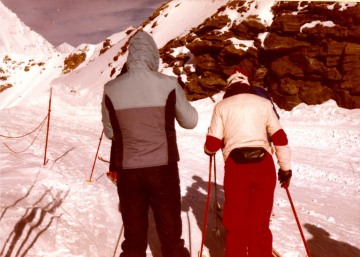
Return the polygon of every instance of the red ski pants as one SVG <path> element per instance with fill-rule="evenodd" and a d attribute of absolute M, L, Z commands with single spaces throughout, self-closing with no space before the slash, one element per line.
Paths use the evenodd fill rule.
<path fill-rule="evenodd" d="M 267 153 L 265 159 L 258 163 L 252 164 L 237 164 L 229 157 L 225 163 L 225 173 L 224 182 L 225 200 L 223 221 L 226 232 L 226 257 L 272 257 L 272 234 L 269 228 L 274 198 L 274 193 L 276 182 L 276 173 L 273 159 L 271 155 Z"/>

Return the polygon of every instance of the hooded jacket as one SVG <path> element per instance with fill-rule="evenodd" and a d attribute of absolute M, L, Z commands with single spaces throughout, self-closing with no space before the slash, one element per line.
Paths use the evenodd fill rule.
<path fill-rule="evenodd" d="M 178 83 L 176 78 L 165 75 L 157 71 L 159 66 L 159 52 L 153 39 L 147 32 L 141 31 L 132 37 L 129 43 L 127 65 L 128 71 L 124 74 L 105 84 L 102 105 L 102 119 L 105 136 L 110 139 L 116 138 L 121 144 L 121 157 L 122 169 L 128 169 L 141 168 L 165 165 L 180 160 L 176 141 L 175 118 L 182 128 L 192 129 L 197 125 L 198 119 L 197 111 L 187 100 L 184 91 Z"/>

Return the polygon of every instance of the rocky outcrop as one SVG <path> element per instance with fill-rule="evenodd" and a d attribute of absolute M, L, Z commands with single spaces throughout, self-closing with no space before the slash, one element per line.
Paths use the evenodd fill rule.
<path fill-rule="evenodd" d="M 299 12 L 299 3 L 280 2 L 273 7 L 275 18 L 269 29 L 269 36 L 265 39 L 263 54 L 270 57 L 268 61 L 269 74 L 268 78 L 271 85 L 271 91 L 275 100 L 279 106 L 285 109 L 290 109 L 302 102 L 309 104 L 318 104 L 330 99 L 335 99 L 339 106 L 347 108 L 360 108 L 360 39 L 359 35 L 360 23 L 360 4 L 341 10 L 342 6 L 338 3 L 328 3 L 320 2 L 304 3 Z"/>
<path fill-rule="evenodd" d="M 244 1 L 232 1 L 222 8 L 215 14 L 184 37 L 175 39 L 164 46 L 160 52 L 164 63 L 173 68 L 174 73 L 183 79 L 183 84 L 187 89 L 189 100 L 195 100 L 210 96 L 224 89 L 226 85 L 226 80 L 236 67 L 241 67 L 249 72 L 253 84 L 267 88 L 278 106 L 289 111 L 299 103 L 318 104 L 333 98 L 341 107 L 350 108 L 360 108 L 360 3 L 350 4 L 344 7 L 344 3 L 332 2 L 298 2 L 292 1 L 286 2 L 280 1 L 272 7 L 274 18 L 272 24 L 266 27 L 258 16 L 249 16 L 240 23 L 231 21 L 225 14 L 224 9 L 236 10 L 241 16 L 249 10 L 249 3 Z M 189 52 L 174 56 L 174 49 L 181 46 L 186 48 Z M 261 41 L 261 35 L 266 35 L 265 39 Z"/>
<path fill-rule="evenodd" d="M 84 62 L 86 58 L 86 54 L 84 51 L 80 51 L 82 52 L 74 53 L 70 54 L 69 56 L 65 58 L 64 63 L 63 73 L 66 74 L 70 72 L 80 65 L 80 64 Z"/>

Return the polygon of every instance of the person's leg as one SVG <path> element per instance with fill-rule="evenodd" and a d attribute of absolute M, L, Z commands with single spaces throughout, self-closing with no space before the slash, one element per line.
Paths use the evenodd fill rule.
<path fill-rule="evenodd" d="M 261 163 L 256 165 L 254 185 L 254 189 L 252 193 L 250 204 L 251 217 L 250 220 L 250 232 L 248 249 L 249 253 L 249 257 L 272 257 L 272 234 L 269 227 L 270 225 L 270 219 L 273 205 L 275 185 L 276 185 L 276 174 L 273 160 L 269 153 L 266 157 Z"/>
<path fill-rule="evenodd" d="M 141 170 L 123 170 L 119 172 L 118 187 L 118 191 L 120 202 L 120 209 L 124 226 L 124 235 L 125 239 L 122 245 L 122 250 L 121 257 L 146 257 L 148 221 L 148 215 L 149 203 L 146 192 L 143 185 L 142 178 L 142 174 Z"/>
<path fill-rule="evenodd" d="M 251 175 L 248 171 L 243 169 L 243 165 L 235 164 L 231 158 L 227 158 L 225 165 L 224 190 L 225 194 L 225 198 L 223 222 L 226 232 L 226 257 L 247 257 L 247 249 L 248 227 L 249 216 L 248 211 L 251 186 Z"/>
<path fill-rule="evenodd" d="M 186 257 L 190 256 L 189 251 L 184 246 L 184 240 L 181 239 L 182 230 L 181 211 L 181 204 L 180 183 L 177 162 L 169 165 L 160 167 L 152 173 L 148 181 L 150 202 L 153 211 L 156 227 L 161 244 L 162 253 L 163 257 Z"/>

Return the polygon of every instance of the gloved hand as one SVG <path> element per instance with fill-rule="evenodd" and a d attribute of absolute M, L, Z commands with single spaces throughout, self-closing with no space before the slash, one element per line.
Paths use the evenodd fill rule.
<path fill-rule="evenodd" d="M 291 178 L 292 176 L 292 170 L 286 170 L 286 171 L 279 169 L 278 174 L 278 180 L 280 183 L 282 188 L 283 187 L 286 185 L 286 187 L 289 187 Z"/>
<path fill-rule="evenodd" d="M 117 172 L 114 171 L 110 171 L 106 173 L 107 176 L 116 186 L 117 182 Z"/>
<path fill-rule="evenodd" d="M 216 153 L 209 152 L 205 146 L 204 144 L 204 153 L 209 156 L 210 156 L 210 157 L 214 155 Z"/>

